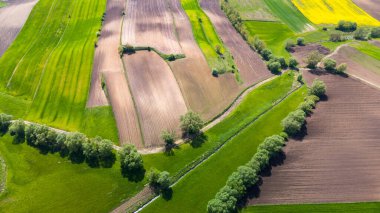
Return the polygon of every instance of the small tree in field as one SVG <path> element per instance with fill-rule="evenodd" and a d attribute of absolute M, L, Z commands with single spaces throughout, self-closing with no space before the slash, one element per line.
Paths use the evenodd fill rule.
<path fill-rule="evenodd" d="M 143 169 L 143 163 L 142 156 L 139 154 L 134 146 L 130 144 L 126 144 L 119 152 L 120 159 L 121 165 L 121 169 L 123 176 L 133 175 L 133 173 L 135 173 Z"/>
<path fill-rule="evenodd" d="M 7 132 L 9 127 L 11 123 L 12 117 L 11 115 L 6 115 L 8 114 L 1 113 L 0 116 L 0 131 L 1 133 L 5 133 Z"/>
<path fill-rule="evenodd" d="M 272 62 L 269 62 L 267 66 L 270 71 L 274 74 L 276 74 L 280 73 L 281 69 L 281 64 L 279 62 L 275 61 L 270 61 Z"/>
<path fill-rule="evenodd" d="M 255 50 L 260 54 L 262 50 L 264 50 L 266 47 L 265 43 L 261 40 L 260 40 L 258 36 L 255 36 L 252 42 L 251 42 Z"/>
<path fill-rule="evenodd" d="M 289 61 L 289 67 L 292 69 L 296 69 L 298 65 L 298 61 L 294 58 L 290 58 Z"/>
<path fill-rule="evenodd" d="M 323 56 L 322 54 L 321 54 L 317 51 L 313 51 L 306 59 L 307 67 L 311 69 L 315 69 L 319 62 L 322 60 Z"/>
<path fill-rule="evenodd" d="M 309 95 L 314 95 L 319 97 L 320 98 L 324 96 L 326 92 L 326 86 L 324 82 L 318 79 L 315 79 L 313 82 L 313 83 L 309 90 Z"/>
<path fill-rule="evenodd" d="M 334 71 L 336 68 L 336 61 L 334 59 L 328 58 L 323 61 L 324 65 L 324 68 L 328 71 Z"/>
<path fill-rule="evenodd" d="M 174 132 L 172 131 L 171 131 L 166 130 L 161 133 L 161 139 L 164 141 L 165 145 L 165 149 L 168 151 L 172 149 L 175 145 L 175 137 L 176 137 Z"/>
<path fill-rule="evenodd" d="M 201 118 L 197 113 L 190 111 L 184 115 L 180 117 L 181 127 L 185 135 L 197 135 L 199 134 L 202 127 L 203 127 L 204 123 Z"/>
<path fill-rule="evenodd" d="M 305 44 L 305 39 L 302 37 L 298 37 L 297 40 L 297 45 L 302 46 L 306 45 Z"/>
<path fill-rule="evenodd" d="M 345 63 L 340 64 L 337 68 L 336 71 L 337 74 L 344 74 L 347 69 L 347 64 Z"/>
<path fill-rule="evenodd" d="M 268 49 L 263 49 L 261 52 L 261 56 L 262 56 L 264 60 L 269 61 L 272 54 L 272 52 Z"/>

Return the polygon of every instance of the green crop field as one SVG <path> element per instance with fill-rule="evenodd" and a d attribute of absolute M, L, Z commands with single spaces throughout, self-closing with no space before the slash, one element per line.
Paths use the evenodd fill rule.
<path fill-rule="evenodd" d="M 90 0 L 73 1 L 69 0 L 40 0 L 32 11 L 31 15 L 19 35 L 6 52 L 0 59 L 0 93 L 0 103 L 7 103 L 0 105 L 0 111 L 31 121 L 42 123 L 58 128 L 73 131 L 81 131 L 90 136 L 100 135 L 116 142 L 118 141 L 115 122 L 109 107 L 105 107 L 94 109 L 86 109 L 86 104 L 90 83 L 96 37 L 96 32 L 101 28 L 101 20 L 106 4 L 105 0 L 94 1 Z M 95 118 L 99 119 L 99 123 L 95 123 Z M 107 124 L 107 126 L 98 127 L 102 124 Z"/>
<path fill-rule="evenodd" d="M 234 63 L 230 53 L 228 49 L 226 48 L 216 32 L 210 20 L 201 8 L 197 0 L 181 0 L 182 6 L 189 18 L 191 24 L 194 37 L 202 51 L 208 63 L 211 68 L 216 68 L 220 67 L 222 63 L 226 64 L 230 68 Z M 222 62 L 219 58 L 219 56 L 216 49 L 219 45 L 221 53 L 225 55 L 226 59 Z"/>
<path fill-rule="evenodd" d="M 243 20 L 250 20 L 271 21 L 276 21 L 277 19 L 271 12 L 271 11 L 263 0 L 229 0 L 229 4 L 239 12 Z"/>
<path fill-rule="evenodd" d="M 66 158 L 62 158 L 57 154 L 41 154 L 38 149 L 33 148 L 25 144 L 12 144 L 12 138 L 7 135 L 0 139 L 0 154 L 5 161 L 7 166 L 7 176 L 6 191 L 0 195 L 0 212 L 107 212 L 118 205 L 122 200 L 133 195 L 143 188 L 143 183 L 133 183 L 122 177 L 120 173 L 119 164 L 117 163 L 111 168 L 98 168 L 94 169 L 89 167 L 85 164 L 73 164 Z"/>
<path fill-rule="evenodd" d="M 173 187 L 173 197 L 167 201 L 161 197 L 145 208 L 142 212 L 185 212 L 190 209 L 194 212 L 203 212 L 206 210 L 207 202 L 214 197 L 218 190 L 223 187 L 229 175 L 236 170 L 238 166 L 242 165 L 249 161 L 256 151 L 257 146 L 267 137 L 271 135 L 280 133 L 282 129 L 280 122 L 290 112 L 296 109 L 298 105 L 302 102 L 306 94 L 306 87 L 302 87 L 282 102 L 249 126 L 231 140 L 220 150 L 196 169 L 192 171 Z"/>
<path fill-rule="evenodd" d="M 5 2 L 1 1 L 0 2 L 0 8 L 3 7 L 5 7 L 7 4 Z"/>
<path fill-rule="evenodd" d="M 264 41 L 269 49 L 277 56 L 282 56 L 287 58 L 291 57 L 288 51 L 286 51 L 285 46 L 287 40 L 295 35 L 292 30 L 290 30 L 288 26 L 280 22 L 274 22 L 252 21 L 245 21 L 244 24 L 249 33 L 252 37 L 256 35 L 263 41 Z"/>
<path fill-rule="evenodd" d="M 251 213 L 266 213 L 270 212 L 283 213 L 330 213 L 336 212 L 353 213 L 376 213 L 380 211 L 380 203 L 371 202 L 373 203 L 342 203 L 320 204 L 304 204 L 282 205 L 264 205 L 252 206 L 247 208 L 242 212 Z"/>
<path fill-rule="evenodd" d="M 367 42 L 361 42 L 357 43 L 354 43 L 350 45 L 352 46 L 358 50 L 380 61 L 380 48 L 374 45 Z"/>

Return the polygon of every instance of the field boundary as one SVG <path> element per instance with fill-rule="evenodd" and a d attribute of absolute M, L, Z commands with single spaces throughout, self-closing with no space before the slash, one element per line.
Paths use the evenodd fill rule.
<path fill-rule="evenodd" d="M 6 189 L 7 175 L 7 166 L 5 161 L 0 154 L 0 170 L 2 175 L 0 175 L 0 195 L 4 193 Z"/>

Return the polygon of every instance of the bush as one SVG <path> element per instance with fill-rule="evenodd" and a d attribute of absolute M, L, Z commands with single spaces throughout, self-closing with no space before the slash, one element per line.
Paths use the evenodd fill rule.
<path fill-rule="evenodd" d="M 336 73 L 339 74 L 344 74 L 347 69 L 347 64 L 345 63 L 343 63 L 339 65 L 336 69 Z"/>
<path fill-rule="evenodd" d="M 285 69 L 289 66 L 288 65 L 284 57 L 281 57 L 277 58 L 277 59 L 280 64 L 281 64 L 281 68 L 284 69 Z"/>
<path fill-rule="evenodd" d="M 341 33 L 332 33 L 330 36 L 330 41 L 335 42 L 339 42 L 344 41 L 344 39 Z"/>
<path fill-rule="evenodd" d="M 334 59 L 328 58 L 326 59 L 325 59 L 323 63 L 324 63 L 324 68 L 328 71 L 334 71 L 336 68 L 336 61 Z"/>
<path fill-rule="evenodd" d="M 212 74 L 214 77 L 218 77 L 219 73 L 218 74 L 218 69 L 217 71 L 214 67 L 214 69 L 212 69 Z"/>
<path fill-rule="evenodd" d="M 292 51 L 292 48 L 295 47 L 295 44 L 293 40 L 287 40 L 285 45 L 285 49 L 288 51 Z"/>
<path fill-rule="evenodd" d="M 365 41 L 369 39 L 371 34 L 372 33 L 368 30 L 370 29 L 360 28 L 354 33 L 354 37 L 356 40 L 360 40 Z"/>
<path fill-rule="evenodd" d="M 319 62 L 322 60 L 323 56 L 322 53 L 321 55 L 318 51 L 314 51 L 309 54 L 309 55 L 306 59 L 307 67 L 311 69 L 315 69 Z"/>
<path fill-rule="evenodd" d="M 315 105 L 315 103 L 309 100 L 307 101 L 305 101 L 301 103 L 298 107 L 298 109 L 299 109 L 305 112 L 307 114 L 305 115 L 309 115 L 311 114 L 313 109 Z"/>
<path fill-rule="evenodd" d="M 281 69 L 281 65 L 280 63 L 276 61 L 271 61 L 273 62 L 269 62 L 267 66 L 270 71 L 275 74 L 280 73 Z"/>
<path fill-rule="evenodd" d="M 282 132 L 278 135 L 281 136 L 283 138 L 284 138 L 285 141 L 287 141 L 289 136 L 288 135 L 286 132 Z"/>
<path fill-rule="evenodd" d="M 4 135 L 7 132 L 9 127 L 11 123 L 12 117 L 11 115 L 6 115 L 8 114 L 1 113 L 0 116 L 0 130 Z"/>
<path fill-rule="evenodd" d="M 380 38 L 380 27 L 376 27 L 378 28 L 373 28 L 371 31 L 371 37 L 374 38 Z"/>
<path fill-rule="evenodd" d="M 297 45 L 302 46 L 306 45 L 305 44 L 305 41 L 303 37 L 298 37 L 297 40 Z"/>
<path fill-rule="evenodd" d="M 303 77 L 302 74 L 299 74 L 297 77 L 297 81 L 302 84 L 304 83 L 303 81 Z"/>
<path fill-rule="evenodd" d="M 352 32 L 356 30 L 357 28 L 357 24 L 354 22 L 346 21 L 342 20 L 340 21 L 339 21 L 337 26 L 336 29 L 344 32 Z"/>
<path fill-rule="evenodd" d="M 296 110 L 296 111 L 290 113 L 287 117 L 283 119 L 281 123 L 286 133 L 291 136 L 294 136 L 300 132 L 303 125 L 304 124 L 306 115 L 304 111 L 300 110 Z"/>
<path fill-rule="evenodd" d="M 258 53 L 261 54 L 261 50 L 262 52 L 266 47 L 265 43 L 261 40 L 260 40 L 258 36 L 255 36 L 253 40 L 254 41 L 250 43 L 253 43 L 251 44 Z"/>
<path fill-rule="evenodd" d="M 290 58 L 289 61 L 289 67 L 293 69 L 297 68 L 298 64 L 299 64 L 297 60 L 294 58 Z"/>
<path fill-rule="evenodd" d="M 268 49 L 263 49 L 261 52 L 261 56 L 262 56 L 264 60 L 269 61 L 272 54 L 272 52 Z"/>
<path fill-rule="evenodd" d="M 311 87 L 308 92 L 310 96 L 311 95 L 314 95 L 320 98 L 324 96 L 326 92 L 326 86 L 323 81 L 319 80 L 320 79 L 315 79 L 313 82 L 312 86 Z"/>
<path fill-rule="evenodd" d="M 190 111 L 184 115 L 180 117 L 181 127 L 182 131 L 187 135 L 197 135 L 199 134 L 202 127 L 203 127 L 204 123 L 201 118 L 197 113 Z"/>
<path fill-rule="evenodd" d="M 21 143 L 25 141 L 25 125 L 24 121 L 20 119 L 21 120 L 14 121 L 10 126 L 9 131 L 10 135 L 14 137 L 16 142 L 19 143 Z"/>

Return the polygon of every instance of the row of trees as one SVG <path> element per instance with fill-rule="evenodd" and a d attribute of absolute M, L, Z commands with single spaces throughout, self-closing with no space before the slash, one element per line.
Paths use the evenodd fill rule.
<path fill-rule="evenodd" d="M 256 153 L 249 162 L 244 165 L 239 167 L 236 171 L 231 174 L 228 179 L 225 186 L 221 188 L 214 198 L 208 202 L 207 211 L 210 213 L 235 212 L 238 204 L 244 197 L 251 188 L 258 185 L 260 178 L 260 173 L 267 168 L 271 166 L 271 159 L 274 159 L 282 153 L 282 149 L 285 144 L 285 138 L 278 135 L 274 135 L 266 138 L 259 146 Z"/>
<path fill-rule="evenodd" d="M 337 62 L 334 59 L 328 58 L 324 60 L 323 63 L 325 70 L 326 70 L 332 73 L 337 74 L 345 74 L 345 72 L 347 68 L 347 64 L 343 63 L 337 66 Z"/>

